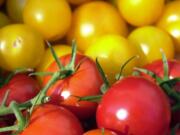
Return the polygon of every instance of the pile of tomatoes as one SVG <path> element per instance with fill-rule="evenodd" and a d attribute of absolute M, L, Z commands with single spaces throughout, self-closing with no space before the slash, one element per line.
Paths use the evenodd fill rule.
<path fill-rule="evenodd" d="M 0 135 L 9 135 L 13 134 L 24 135 L 180 135 L 180 0 L 0 0 Z"/>

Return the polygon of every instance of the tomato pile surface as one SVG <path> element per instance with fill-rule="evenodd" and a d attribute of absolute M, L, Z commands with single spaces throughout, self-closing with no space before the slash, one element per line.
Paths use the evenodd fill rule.
<path fill-rule="evenodd" d="M 20 135 L 180 135 L 180 0 L 42 0 L 0 0 L 0 135 L 11 135 L 15 134 Z"/>

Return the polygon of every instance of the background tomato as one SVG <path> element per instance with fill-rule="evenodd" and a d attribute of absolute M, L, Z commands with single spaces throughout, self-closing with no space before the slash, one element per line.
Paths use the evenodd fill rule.
<path fill-rule="evenodd" d="M 138 55 L 135 47 L 130 44 L 127 39 L 119 35 L 104 35 L 98 39 L 89 47 L 85 53 L 86 55 L 90 57 L 94 60 L 97 58 L 98 58 L 99 62 L 106 74 L 108 79 L 111 83 L 115 82 L 115 75 L 120 72 L 120 69 L 123 64 L 132 57 Z M 135 59 L 128 63 L 126 67 L 123 72 L 123 75 L 127 75 L 131 73 L 133 68 L 133 67 L 138 65 L 138 60 Z"/>
<path fill-rule="evenodd" d="M 165 135 L 168 130 L 170 122 L 170 109 L 168 101 L 166 96 L 159 86 L 154 83 L 146 79 L 139 77 L 131 77 L 123 78 L 123 79 L 115 83 L 105 94 L 102 99 L 100 104 L 98 105 L 96 117 L 97 123 L 99 128 L 104 128 L 112 130 L 116 132 L 120 135 L 120 134 L 131 135 L 146 135 L 144 134 L 153 135 Z M 143 124 L 143 129 L 142 127 Z"/>
<path fill-rule="evenodd" d="M 70 4 L 77 5 L 87 2 L 92 1 L 90 0 L 67 0 Z"/>
<path fill-rule="evenodd" d="M 28 100 L 29 100 L 35 96 L 40 90 L 40 86 L 36 80 L 26 74 L 16 74 L 16 75 L 12 77 L 10 81 L 2 87 L 0 89 L 0 105 L 4 97 L 7 90 L 9 90 L 9 94 L 6 103 L 6 105 L 9 105 L 11 101 L 16 101 L 18 103 L 22 103 Z"/>
<path fill-rule="evenodd" d="M 77 43 L 78 49 L 83 52 L 97 39 L 101 36 L 107 34 L 119 34 L 125 36 L 126 36 L 128 32 L 127 27 L 124 21 L 121 17 L 122 16 L 118 13 L 117 9 L 110 4 L 106 2 L 100 1 L 93 1 L 86 4 L 84 4 L 80 6 L 73 12 L 72 23 L 71 27 L 68 33 L 67 37 L 69 44 L 71 43 L 73 39 L 75 39 Z M 97 10 L 98 8 L 98 12 L 94 12 Z"/>
<path fill-rule="evenodd" d="M 1 67 L 7 70 L 14 70 L 17 68 L 34 68 L 38 65 L 40 61 L 43 56 L 45 47 L 43 39 L 41 35 L 36 31 L 30 27 L 26 25 L 22 24 L 12 24 L 14 25 L 9 25 L 5 27 L 3 27 L 0 31 L 0 59 L 1 59 L 0 63 L 0 67 Z"/>
<path fill-rule="evenodd" d="M 157 26 L 165 30 L 166 31 L 173 37 L 175 45 L 175 50 L 176 48 L 177 53 L 180 53 L 180 7 L 179 9 L 180 5 L 180 1 L 178 0 L 174 1 L 172 1 L 167 4 L 165 8 L 161 17 L 160 16 L 158 23 L 157 21 Z"/>
<path fill-rule="evenodd" d="M 28 126 L 20 135 L 37 135 L 35 134 L 42 135 L 50 135 L 48 134 L 55 135 L 81 135 L 83 134 L 83 130 L 77 118 L 69 111 L 62 107 L 60 107 L 58 106 L 45 104 L 45 105 L 40 106 L 34 110 L 31 117 L 30 122 Z"/>
<path fill-rule="evenodd" d="M 82 97 L 87 96 L 98 95 L 100 92 L 100 88 L 102 84 L 102 79 L 99 72 L 98 71 L 95 64 L 92 60 L 85 56 L 78 54 L 77 53 L 75 63 L 75 67 L 80 62 L 82 62 L 80 66 L 77 71 L 72 74 L 61 80 L 59 80 L 48 90 L 47 95 L 51 97 L 51 102 L 55 104 L 58 104 L 65 107 L 69 109 L 79 117 L 79 118 L 84 119 L 91 117 L 95 112 L 97 104 L 92 102 L 86 101 L 81 101 L 79 102 L 77 97 L 74 96 L 77 96 Z M 46 72 L 54 72 L 59 70 L 58 65 L 54 62 L 47 68 Z M 67 65 L 71 59 L 71 55 L 67 55 L 60 58 L 60 61 L 61 59 L 63 65 Z M 44 87 L 51 78 L 51 76 L 45 76 L 43 80 L 43 85 Z"/>
<path fill-rule="evenodd" d="M 152 26 L 143 26 L 145 27 L 140 27 L 132 31 L 128 37 L 128 39 L 131 43 L 132 45 L 137 47 L 139 51 L 140 59 L 142 65 L 149 63 L 155 60 L 163 58 L 160 50 L 162 49 L 165 54 L 167 58 L 171 59 L 174 58 L 174 47 L 173 42 L 169 34 L 162 30 L 156 27 Z"/>
<path fill-rule="evenodd" d="M 43 0 L 43 2 L 40 0 L 28 0 L 24 8 L 23 17 L 24 22 L 29 25 L 41 32 L 45 39 L 50 40 L 56 40 L 61 38 L 65 35 L 68 30 L 70 26 L 71 20 L 71 10 L 66 0 Z"/>
<path fill-rule="evenodd" d="M 137 26 L 142 26 L 151 24 L 155 23 L 160 16 L 163 10 L 165 1 L 163 0 L 116 0 L 117 5 L 120 12 L 125 20 L 132 25 Z"/>
<path fill-rule="evenodd" d="M 10 21 L 8 17 L 2 12 L 0 12 L 0 28 L 1 28 L 6 25 L 10 24 Z"/>
<path fill-rule="evenodd" d="M 28 0 L 6 0 L 6 8 L 8 16 L 11 18 L 13 22 L 23 23 L 21 22 L 23 22 L 23 16 L 22 18 L 23 11 L 25 4 L 27 1 Z"/>

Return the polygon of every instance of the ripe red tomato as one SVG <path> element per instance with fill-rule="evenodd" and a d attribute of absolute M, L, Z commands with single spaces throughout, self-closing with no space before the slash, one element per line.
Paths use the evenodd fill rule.
<path fill-rule="evenodd" d="M 36 80 L 31 77 L 27 76 L 29 75 L 23 74 L 16 74 L 16 75 L 12 77 L 12 79 L 8 82 L 9 83 L 5 85 L 1 88 L 0 89 L 0 103 L 1 103 L 7 90 L 9 90 L 9 94 L 6 102 L 6 105 L 9 105 L 11 101 L 15 100 L 16 102 L 21 103 L 26 101 L 32 98 L 39 92 L 40 88 L 40 87 Z"/>
<path fill-rule="evenodd" d="M 160 87 L 153 82 L 141 77 L 136 77 L 130 76 L 119 81 L 114 84 L 107 92 L 103 97 L 97 109 L 97 114 L 96 116 L 98 127 L 101 128 L 103 127 L 114 131 L 118 133 L 118 134 L 127 135 L 165 135 L 169 126 L 170 120 L 170 109 L 168 101 L 166 96 L 163 92 Z"/>
<path fill-rule="evenodd" d="M 156 60 L 158 61 L 153 61 L 153 62 L 145 66 L 144 68 L 148 69 L 148 70 L 153 72 L 157 75 L 162 78 L 164 77 L 164 71 L 163 64 L 162 60 Z M 174 60 L 168 60 L 168 62 L 169 74 L 168 74 L 170 79 L 177 78 L 175 77 L 180 77 L 180 61 Z M 178 111 L 173 113 L 172 114 L 172 119 L 171 121 L 173 122 L 170 122 L 174 125 L 180 122 L 180 111 Z M 175 90 L 179 92 L 180 92 L 180 82 L 177 82 L 174 87 Z M 154 79 L 147 75 L 143 74 L 143 76 L 149 79 L 154 81 Z M 171 101 L 172 106 L 174 104 L 172 100 Z"/>
<path fill-rule="evenodd" d="M 40 106 L 34 110 L 30 119 L 30 122 L 28 126 L 20 135 L 81 135 L 83 134 L 83 130 L 77 118 L 69 111 L 62 107 L 60 107 L 58 106 L 45 104 L 45 105 Z"/>
<path fill-rule="evenodd" d="M 75 65 L 76 65 L 83 60 L 83 61 L 77 71 L 73 74 L 66 78 L 62 80 L 58 80 L 48 91 L 46 94 L 50 96 L 53 103 L 60 104 L 66 107 L 76 114 L 79 118 L 87 118 L 91 116 L 95 113 L 97 103 L 94 103 L 86 101 L 78 101 L 78 98 L 74 97 L 75 96 L 80 96 L 80 97 L 96 95 L 100 93 L 100 88 L 102 84 L 102 79 L 97 69 L 95 64 L 92 60 L 85 56 L 78 54 L 76 56 Z M 50 72 L 54 72 L 58 70 L 59 70 L 56 63 L 54 62 L 44 71 Z M 67 55 L 60 58 L 60 59 L 64 65 L 68 64 L 71 58 L 71 55 Z M 43 80 L 43 85 L 46 85 L 49 80 L 50 80 L 51 76 L 45 76 Z"/>

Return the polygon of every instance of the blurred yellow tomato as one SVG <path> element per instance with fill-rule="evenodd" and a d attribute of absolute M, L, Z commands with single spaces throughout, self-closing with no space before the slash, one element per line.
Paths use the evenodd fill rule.
<path fill-rule="evenodd" d="M 41 32 L 45 39 L 50 40 L 56 40 L 61 38 L 65 35 L 68 30 L 70 26 L 71 20 L 71 10 L 69 5 L 66 0 L 28 0 L 24 8 L 23 17 L 24 22 L 29 25 Z"/>
<path fill-rule="evenodd" d="M 39 66 L 37 68 L 38 71 L 45 71 L 45 70 L 54 60 L 53 56 L 50 50 L 50 48 L 47 48 L 46 50 L 43 58 L 39 64 Z M 54 50 L 58 57 L 59 57 L 66 54 L 71 53 L 72 49 L 71 47 L 66 45 L 62 45 L 58 44 L 59 45 L 54 45 L 52 46 Z"/>
<path fill-rule="evenodd" d="M 10 20 L 9 19 L 4 13 L 0 12 L 0 28 L 1 28 L 6 25 L 10 24 Z"/>
<path fill-rule="evenodd" d="M 125 36 L 126 36 L 128 32 L 127 27 L 124 20 L 121 17 L 121 16 L 115 7 L 114 7 L 110 4 L 106 2 L 100 1 L 93 1 L 87 3 L 80 6 L 74 11 L 73 15 L 71 28 L 68 34 L 67 38 L 69 43 L 74 39 L 76 40 L 77 44 L 79 50 L 83 52 L 97 39 L 101 36 L 107 34 L 119 34 Z"/>
<path fill-rule="evenodd" d="M 142 26 L 151 24 L 155 23 L 160 16 L 162 12 L 164 6 L 165 0 L 116 0 L 116 2 L 115 2 L 117 5 L 119 10 L 126 21 L 132 25 L 137 26 Z"/>
<path fill-rule="evenodd" d="M 0 29 L 0 67 L 4 68 L 4 69 L 12 71 L 17 69 L 18 68 L 35 68 L 39 63 L 44 53 L 45 47 L 42 35 L 35 30 L 28 26 L 24 24 L 11 24 L 13 25 L 8 25 Z"/>
<path fill-rule="evenodd" d="M 27 1 L 28 0 L 6 0 L 6 8 L 8 15 L 12 20 L 12 21 L 17 22 L 23 22 L 23 18 L 22 15 L 25 4 Z"/>
<path fill-rule="evenodd" d="M 165 30 L 166 31 L 173 37 L 175 45 L 175 51 L 176 49 L 177 53 L 180 53 L 180 1 L 178 0 L 177 1 L 173 1 L 168 3 L 165 8 L 163 13 L 161 17 L 157 23 L 157 26 Z"/>
<path fill-rule="evenodd" d="M 92 1 L 90 0 L 67 0 L 70 4 L 77 5 L 87 2 Z"/>
<path fill-rule="evenodd" d="M 128 38 L 132 45 L 136 46 L 139 51 L 139 53 L 141 61 L 141 65 L 143 65 L 151 62 L 155 60 L 160 59 L 162 58 L 162 54 L 160 50 L 163 50 L 167 58 L 171 59 L 174 58 L 174 47 L 173 42 L 169 34 L 162 30 L 156 27 L 152 26 L 146 26 L 138 28 L 131 32 Z"/>
<path fill-rule="evenodd" d="M 91 57 L 94 61 L 97 57 L 98 59 L 110 82 L 113 83 L 115 80 L 115 75 L 120 72 L 120 69 L 123 64 L 129 59 L 132 57 L 137 55 L 138 54 L 135 47 L 130 44 L 129 44 L 128 40 L 123 37 L 119 35 L 104 35 L 96 40 L 86 51 L 85 54 L 90 57 Z M 123 73 L 124 73 L 124 75 L 130 74 L 132 71 L 133 67 L 137 66 L 138 64 L 137 60 L 135 59 L 128 63 Z"/>

